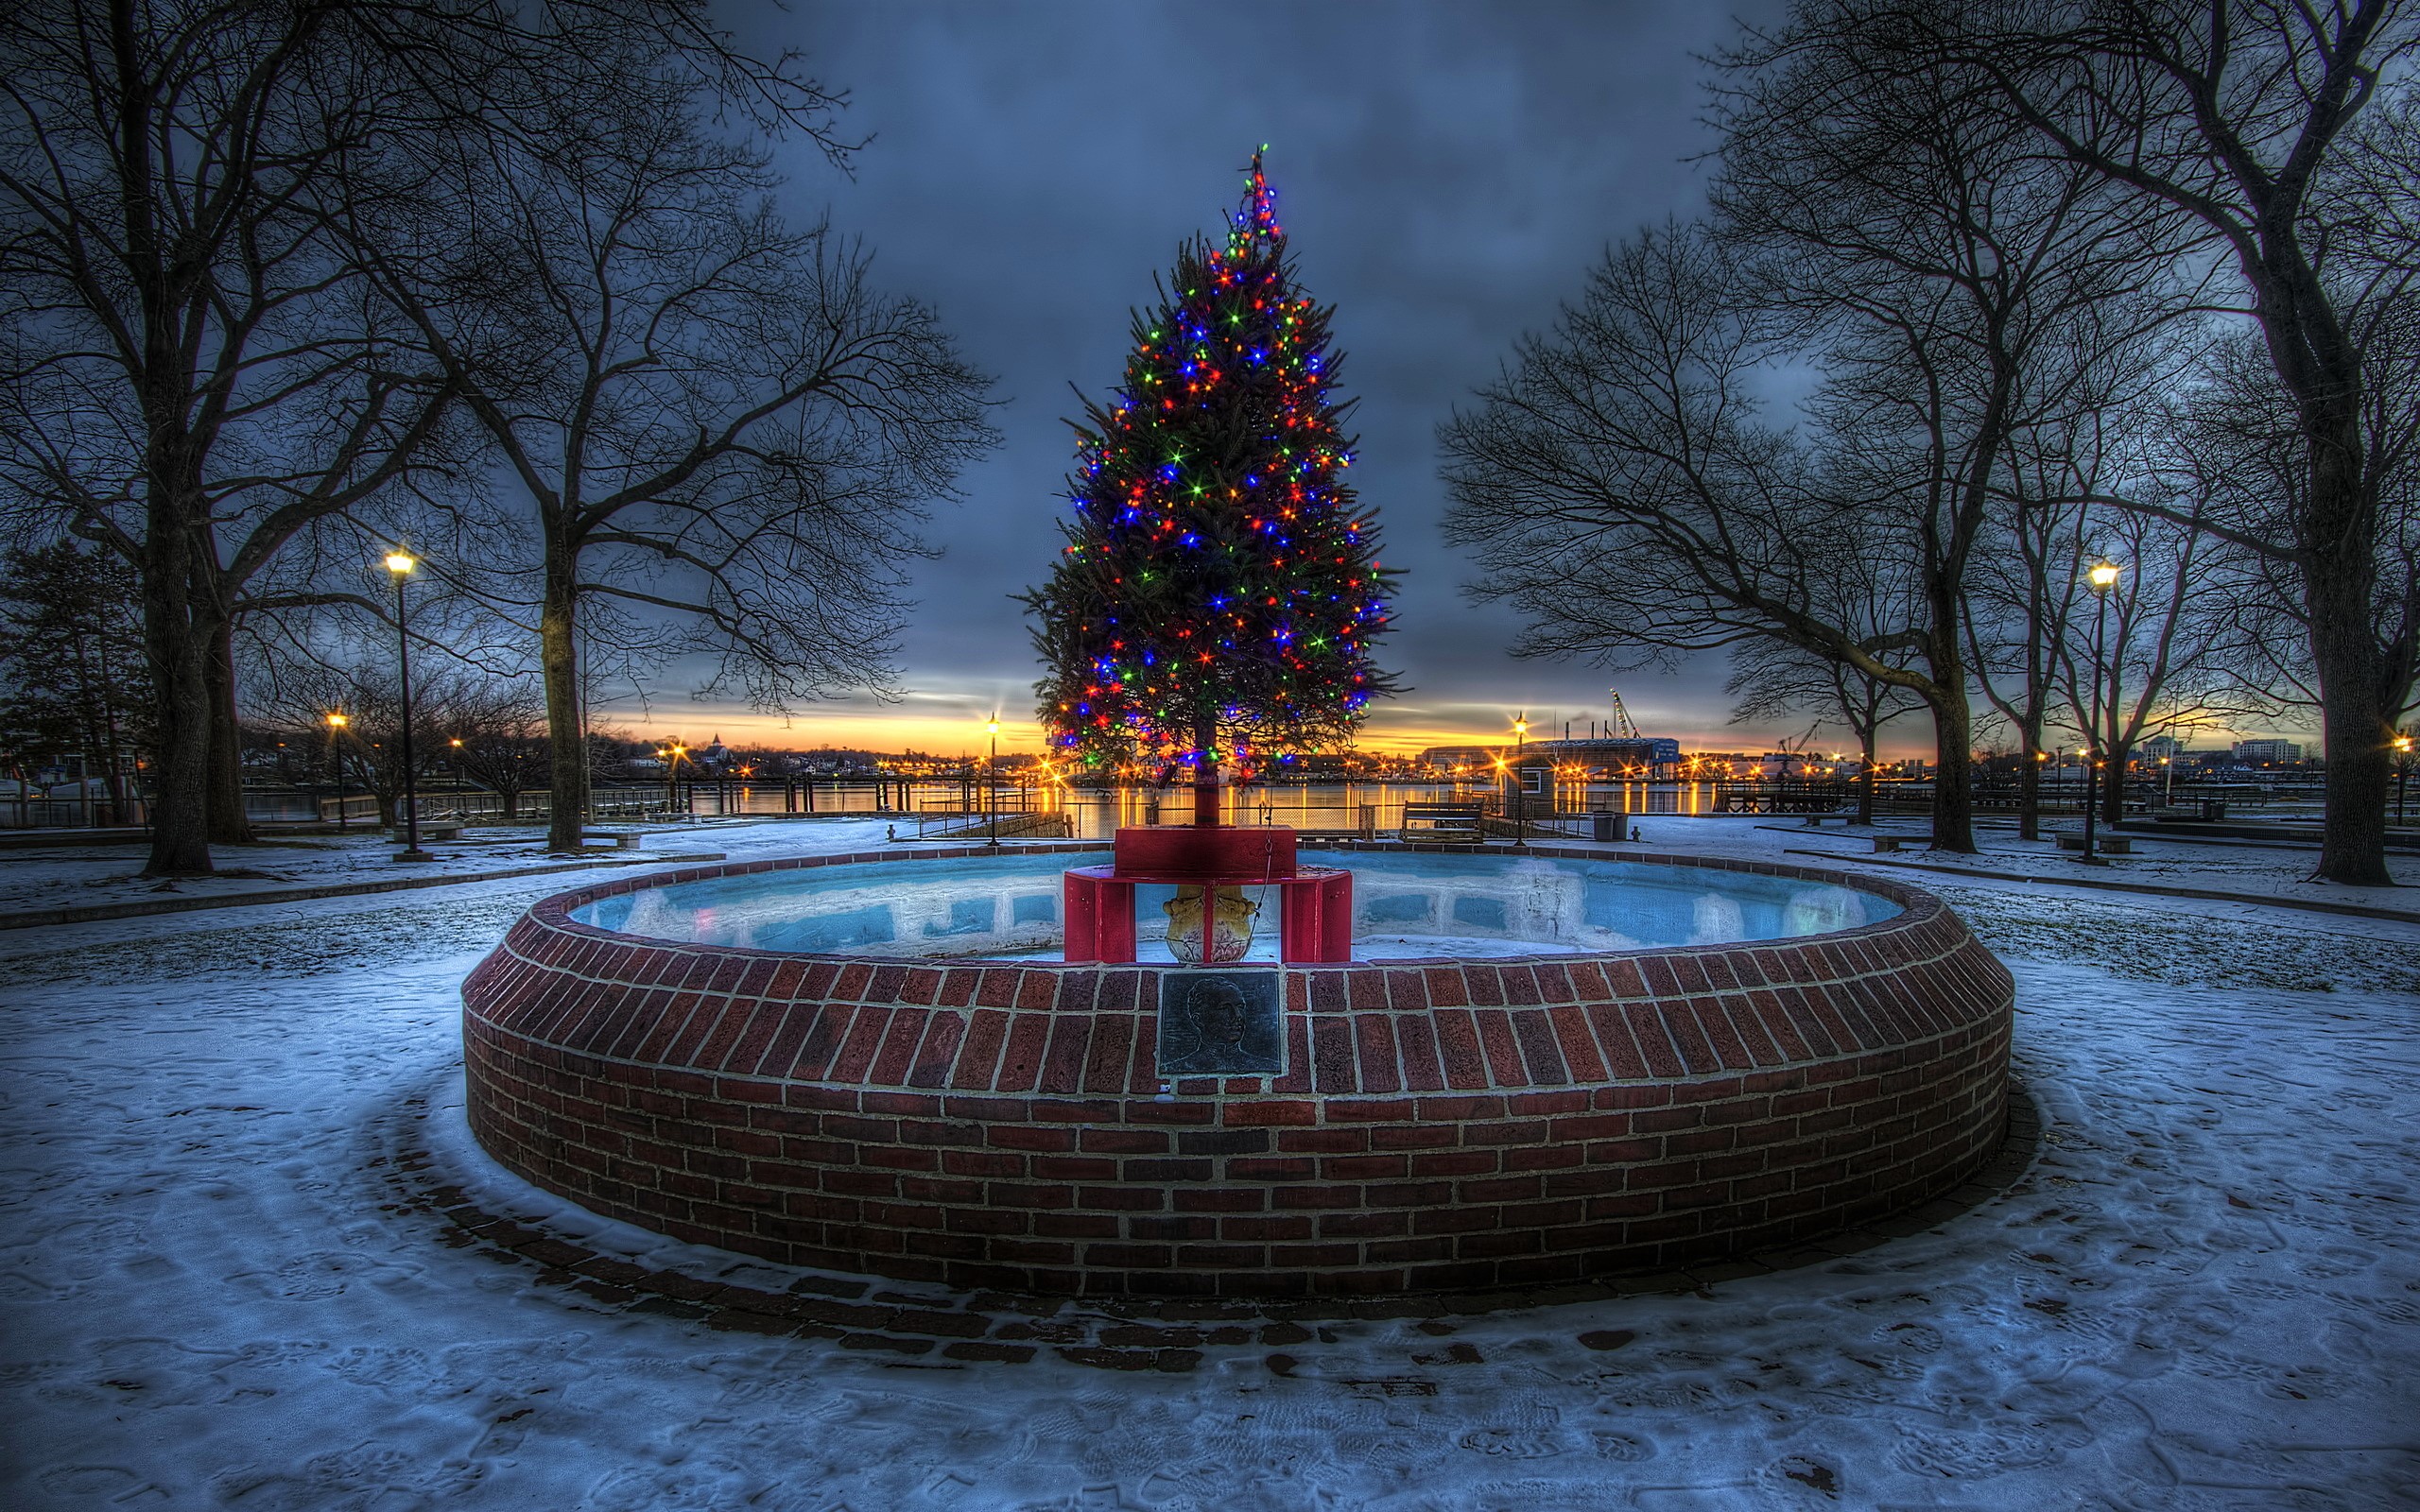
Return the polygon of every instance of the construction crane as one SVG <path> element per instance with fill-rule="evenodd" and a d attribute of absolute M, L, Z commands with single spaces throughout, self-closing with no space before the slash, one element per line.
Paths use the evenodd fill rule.
<path fill-rule="evenodd" d="M 1642 738 L 1638 729 L 1628 713 L 1618 690 L 1609 688 L 1613 716 L 1612 727 L 1613 732 L 1619 737 L 1635 740 Z"/>

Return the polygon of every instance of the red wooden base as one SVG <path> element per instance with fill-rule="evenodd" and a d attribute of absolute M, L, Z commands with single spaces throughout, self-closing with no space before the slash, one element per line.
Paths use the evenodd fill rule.
<path fill-rule="evenodd" d="M 1115 875 L 1144 880 L 1192 884 L 1204 881 L 1267 883 L 1292 876 L 1296 869 L 1296 831 L 1287 827 L 1188 826 L 1184 827 L 1130 827 L 1117 830 L 1114 847 Z"/>
<path fill-rule="evenodd" d="M 1134 887 L 1142 882 L 1202 886 L 1205 905 L 1219 885 L 1276 885 L 1281 889 L 1280 955 L 1288 965 L 1350 961 L 1353 907 L 1350 871 L 1331 868 L 1301 868 L 1296 864 L 1296 833 L 1289 828 L 1204 826 L 1177 828 L 1128 828 L 1117 831 L 1114 866 L 1072 868 L 1063 877 L 1064 961 L 1123 963 L 1135 961 Z"/>

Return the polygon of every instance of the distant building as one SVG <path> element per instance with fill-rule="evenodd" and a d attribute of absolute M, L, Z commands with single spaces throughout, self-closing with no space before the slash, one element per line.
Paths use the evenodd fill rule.
<path fill-rule="evenodd" d="M 1420 760 L 1430 767 L 1449 771 L 1461 768 L 1476 769 L 1491 765 L 1499 752 L 1499 747 L 1477 746 L 1453 746 L 1426 749 Z"/>
<path fill-rule="evenodd" d="M 1531 743 L 1529 749 L 1560 759 L 1579 762 L 1593 767 L 1612 768 L 1666 765 L 1679 763 L 1682 759 L 1678 741 L 1666 738 L 1626 738 L 1622 737 L 1541 741 Z"/>
<path fill-rule="evenodd" d="M 2298 743 L 2274 738 L 2241 741 L 2234 746 L 2234 754 L 2238 762 L 2247 765 L 2279 765 L 2298 763 L 2304 759 L 2304 747 Z"/>

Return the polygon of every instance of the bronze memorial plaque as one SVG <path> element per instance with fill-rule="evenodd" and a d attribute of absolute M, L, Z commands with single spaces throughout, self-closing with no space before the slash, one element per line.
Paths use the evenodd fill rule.
<path fill-rule="evenodd" d="M 1281 973 L 1273 971 L 1169 971 L 1160 974 L 1156 1057 L 1160 1075 L 1279 1075 L 1285 1071 L 1286 1051 L 1281 993 Z"/>

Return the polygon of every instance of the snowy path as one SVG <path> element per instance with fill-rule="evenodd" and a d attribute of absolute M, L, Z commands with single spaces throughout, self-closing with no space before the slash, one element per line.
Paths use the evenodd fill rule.
<path fill-rule="evenodd" d="M 543 829 L 485 830 L 467 841 L 426 843 L 432 861 L 409 864 L 394 861 L 399 843 L 375 831 L 274 839 L 252 847 L 215 847 L 216 874 L 164 882 L 141 875 L 147 854 L 134 845 L 37 846 L 0 853 L 0 919 L 10 913 L 144 902 L 163 898 L 206 899 L 308 888 L 552 868 L 561 875 L 563 858 L 546 849 Z M 882 826 L 823 819 L 791 828 L 775 823 L 726 828 L 718 823 L 644 827 L 644 850 L 659 856 L 718 851 L 723 834 L 736 832 L 759 848 L 770 837 L 786 837 L 786 847 L 822 849 L 840 829 L 879 838 Z M 607 861 L 631 861 L 635 853 L 603 855 Z M 577 885 L 576 875 L 557 886 Z"/>
<path fill-rule="evenodd" d="M 516 911 L 554 881 L 118 924 L 0 943 L 0 1506 L 309 1509 L 513 1508 L 1186 1512 L 1190 1509 L 1996 1508 L 2392 1508 L 2420 1496 L 2420 929 L 2373 921 L 1965 885 L 1942 888 L 2018 971 L 2020 1070 L 2046 1119 L 2040 1162 L 2008 1194 L 1933 1231 L 1810 1268 L 1671 1294 L 1445 1319 L 1321 1322 L 1305 1343 L 1207 1348 L 1191 1374 L 1112 1375 L 1043 1354 L 1025 1366 L 899 1362 L 821 1343 L 715 1332 L 682 1318 L 593 1309 L 479 1247 L 447 1247 L 442 1219 L 397 1210 L 385 1160 L 420 1141 L 488 1200 L 536 1215 L 553 1205 L 479 1163 L 459 1129 L 455 986 Z"/>

